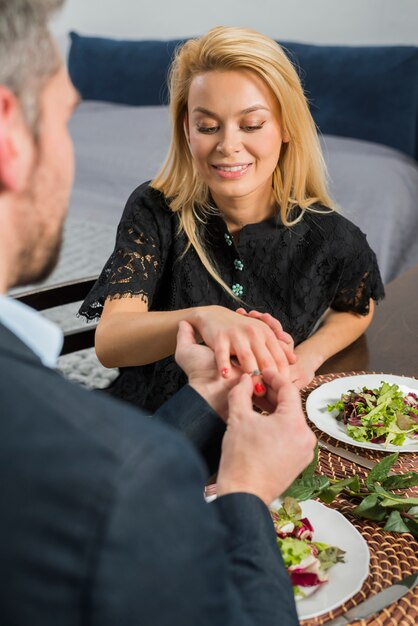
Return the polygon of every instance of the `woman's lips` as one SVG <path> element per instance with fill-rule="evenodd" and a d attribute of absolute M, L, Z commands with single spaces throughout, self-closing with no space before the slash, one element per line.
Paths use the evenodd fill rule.
<path fill-rule="evenodd" d="M 242 177 L 248 171 L 252 164 L 248 162 L 247 164 L 225 165 L 213 165 L 211 166 L 221 178 L 230 179 L 237 179 Z"/>

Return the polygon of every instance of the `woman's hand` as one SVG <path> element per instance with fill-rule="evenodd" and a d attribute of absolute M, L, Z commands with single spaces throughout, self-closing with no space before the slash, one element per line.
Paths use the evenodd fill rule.
<path fill-rule="evenodd" d="M 314 377 L 317 370 L 328 359 L 354 341 L 366 330 L 373 317 L 374 305 L 370 299 L 369 313 L 364 316 L 349 312 L 340 312 L 329 309 L 323 317 L 322 323 L 316 332 L 298 345 L 295 350 L 296 358 L 296 363 L 291 365 L 290 370 L 291 379 L 296 385 L 300 389 L 308 385 Z"/>
<path fill-rule="evenodd" d="M 215 306 L 196 308 L 196 313 L 191 323 L 199 333 L 205 344 L 214 351 L 218 371 L 225 377 L 229 376 L 232 370 L 231 358 L 235 357 L 238 365 L 243 372 L 251 373 L 268 368 L 272 368 L 281 372 L 287 374 L 289 366 L 289 357 L 293 352 L 288 343 L 278 339 L 275 331 L 264 321 L 254 316 L 240 314 L 223 307 Z M 265 391 L 264 384 L 256 382 L 254 388 L 259 395 L 263 395 Z"/>
<path fill-rule="evenodd" d="M 292 336 L 288 333 L 284 331 L 280 322 L 270 314 L 266 313 L 261 313 L 255 310 L 252 310 L 247 313 L 244 308 L 238 308 L 236 312 L 240 314 L 260 320 L 267 324 L 272 329 L 281 345 L 288 359 L 289 364 L 296 363 L 296 356 L 294 352 L 294 342 Z"/>
<path fill-rule="evenodd" d="M 175 356 L 175 360 L 187 375 L 189 384 L 208 402 L 224 421 L 226 421 L 228 412 L 228 392 L 241 380 L 242 372 L 240 368 L 232 364 L 229 376 L 225 377 L 219 372 L 213 351 L 208 346 L 197 343 L 193 327 L 187 321 L 180 321 Z"/>
<path fill-rule="evenodd" d="M 290 366 L 290 379 L 297 387 L 300 390 L 307 386 L 313 379 L 317 368 L 322 364 L 319 360 L 304 354 L 299 355 L 296 348 L 297 359 L 296 363 Z"/>

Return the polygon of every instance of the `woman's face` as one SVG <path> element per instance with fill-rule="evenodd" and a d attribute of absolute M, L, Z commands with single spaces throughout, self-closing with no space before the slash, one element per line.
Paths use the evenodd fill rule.
<path fill-rule="evenodd" d="M 267 202 L 271 202 L 272 190 L 272 174 L 277 164 L 283 142 L 289 140 L 281 133 L 279 106 L 275 97 L 264 81 L 253 72 L 241 70 L 221 71 L 215 70 L 196 76 L 190 86 L 185 127 L 195 165 L 202 178 L 209 187 L 216 203 L 221 208 L 231 202 L 243 198 L 247 200 L 252 196 L 259 202 L 265 197 Z"/>

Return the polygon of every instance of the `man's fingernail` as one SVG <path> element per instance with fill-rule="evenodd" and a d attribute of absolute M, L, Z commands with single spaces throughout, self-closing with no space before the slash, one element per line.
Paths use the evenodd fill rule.
<path fill-rule="evenodd" d="M 265 393 L 266 389 L 264 385 L 261 383 L 257 383 L 254 387 L 256 393 L 260 394 Z"/>
<path fill-rule="evenodd" d="M 224 368 L 221 370 L 221 374 L 225 379 L 228 376 L 229 372 L 228 368 Z"/>

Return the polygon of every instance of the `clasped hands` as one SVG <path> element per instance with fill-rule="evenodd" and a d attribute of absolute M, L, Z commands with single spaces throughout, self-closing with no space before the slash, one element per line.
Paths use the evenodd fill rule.
<path fill-rule="evenodd" d="M 315 368 L 310 354 L 301 343 L 295 350 L 292 337 L 284 331 L 279 321 L 269 314 L 253 310 L 248 313 L 242 308 L 233 311 L 221 306 L 213 305 L 212 306 L 198 307 L 191 323 L 205 344 L 210 347 L 213 351 L 218 370 L 226 379 L 233 374 L 233 366 L 238 364 L 242 372 L 250 373 L 267 369 L 274 369 L 280 372 L 288 372 L 291 379 L 300 389 L 309 384 L 315 373 Z M 264 383 L 259 376 L 253 378 L 255 395 L 263 396 L 266 391 Z"/>
<path fill-rule="evenodd" d="M 187 321 L 181 321 L 179 327 L 175 357 L 178 364 L 187 374 L 190 385 L 205 399 L 228 425 L 223 439 L 221 459 L 218 473 L 217 486 L 218 497 L 232 493 L 243 492 L 259 496 L 267 506 L 284 491 L 312 460 L 316 439 L 305 420 L 297 387 L 291 381 L 289 374 L 289 365 L 285 350 L 280 358 L 280 371 L 277 366 L 263 369 L 262 374 L 265 390 L 264 395 L 255 394 L 252 377 L 233 362 L 229 362 L 230 372 L 225 378 L 219 370 L 219 361 L 211 348 L 197 342 L 194 329 Z M 268 415 L 262 415 L 253 408 L 254 401 L 260 409 L 267 410 Z"/>

